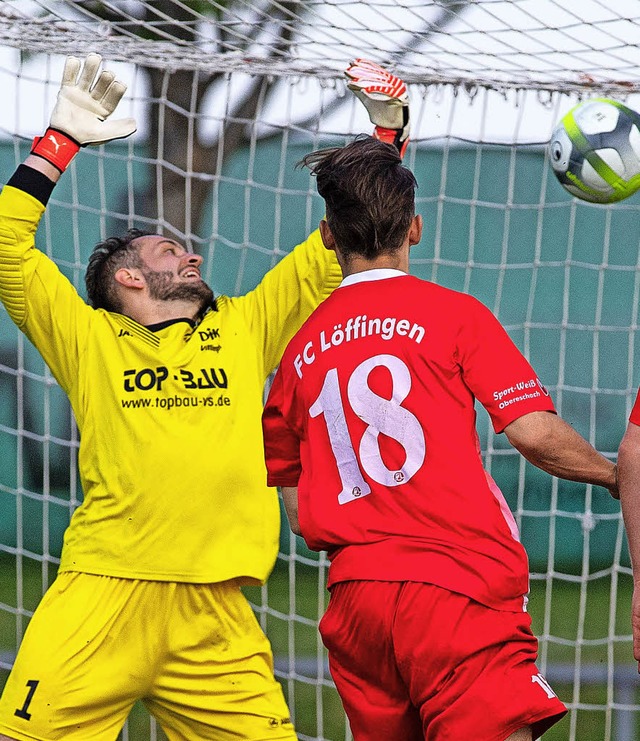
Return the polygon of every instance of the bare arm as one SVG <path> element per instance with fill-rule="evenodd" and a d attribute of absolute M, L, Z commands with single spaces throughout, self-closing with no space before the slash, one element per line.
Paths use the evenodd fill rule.
<path fill-rule="evenodd" d="M 40 172 L 54 183 L 57 183 L 62 173 L 54 166 L 44 159 L 35 155 L 31 154 L 25 159 L 24 164 L 29 167 Z"/>
<path fill-rule="evenodd" d="M 618 456 L 618 474 L 621 505 L 633 571 L 633 579 L 634 587 L 632 601 L 632 614 L 631 618 L 633 637 L 633 651 L 635 660 L 640 662 L 640 510 L 638 506 L 640 502 L 640 427 L 630 422 L 620 445 Z"/>
<path fill-rule="evenodd" d="M 517 419 L 508 425 L 504 431 L 509 441 L 530 463 L 556 477 L 572 481 L 594 484 L 608 489 L 614 498 L 618 498 L 616 466 L 597 451 L 563 419 L 551 412 L 532 412 Z"/>
<path fill-rule="evenodd" d="M 298 517 L 298 487 L 281 487 L 282 494 L 286 513 L 288 518 L 291 530 L 297 535 L 301 535 L 301 532 Z"/>

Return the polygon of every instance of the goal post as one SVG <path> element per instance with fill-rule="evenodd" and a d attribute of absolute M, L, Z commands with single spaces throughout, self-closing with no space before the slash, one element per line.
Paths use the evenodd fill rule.
<path fill-rule="evenodd" d="M 131 225 L 168 232 L 204 255 L 204 275 L 218 293 L 243 294 L 317 224 L 323 209 L 310 175 L 294 166 L 311 149 L 343 142 L 372 127 L 361 104 L 347 91 L 342 70 L 356 56 L 384 63 L 408 82 L 413 134 L 405 159 L 418 179 L 417 206 L 425 221 L 424 237 L 412 250 L 412 274 L 476 296 L 496 314 L 549 390 L 560 414 L 603 453 L 614 460 L 640 380 L 640 344 L 636 341 L 640 295 L 639 196 L 608 207 L 575 200 L 558 185 L 545 156 L 545 145 L 561 115 L 583 98 L 608 95 L 640 110 L 640 52 L 635 44 L 640 8 L 634 0 L 620 14 L 596 0 L 582 1 L 578 18 L 572 0 L 402 0 L 297 2 L 188 0 L 98 2 L 71 0 L 27 0 L 0 5 L 0 166 L 4 183 L 45 127 L 58 87 L 64 55 L 98 51 L 130 86 L 117 115 L 135 115 L 140 129 L 132 139 L 84 150 L 57 185 L 36 239 L 81 291 L 87 258 L 94 243 Z M 516 516 L 531 567 L 530 611 L 540 644 L 540 668 L 569 708 L 569 716 L 544 736 L 551 741 L 630 741 L 640 733 L 640 695 L 630 631 L 631 572 L 619 505 L 602 489 L 558 481 L 530 466 L 491 428 L 485 411 L 477 409 L 483 459 Z M 56 573 L 64 528 L 82 496 L 76 471 L 78 435 L 65 397 L 35 350 L 2 312 L 0 320 L 0 682 L 4 683 L 30 615 Z M 316 626 L 327 604 L 325 555 L 310 552 L 283 520 L 280 554 L 269 583 L 246 591 L 274 648 L 276 673 L 285 690 L 301 740 L 349 741 L 350 735 Z M 139 707 L 122 733 L 123 741 L 165 738 Z"/>

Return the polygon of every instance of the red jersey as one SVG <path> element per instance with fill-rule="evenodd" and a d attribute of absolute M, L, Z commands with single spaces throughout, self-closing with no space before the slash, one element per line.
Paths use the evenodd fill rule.
<path fill-rule="evenodd" d="M 436 584 L 498 609 L 522 610 L 528 593 L 528 561 L 512 515 L 498 487 L 483 469 L 476 429 L 475 398 L 487 409 L 497 433 L 515 419 L 533 411 L 555 411 L 552 401 L 533 370 L 492 313 L 474 298 L 396 271 L 376 270 L 350 276 L 311 316 L 288 345 L 272 385 L 263 416 L 269 485 L 298 486 L 299 525 L 309 548 L 328 551 L 330 560 L 329 585 L 343 580 L 420 581 Z"/>
<path fill-rule="evenodd" d="M 640 426 L 640 390 L 638 390 L 635 402 L 630 415 L 629 420 L 632 423 Z"/>

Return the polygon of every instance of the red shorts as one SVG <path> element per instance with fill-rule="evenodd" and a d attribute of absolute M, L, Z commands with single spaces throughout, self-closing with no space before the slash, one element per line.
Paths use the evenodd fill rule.
<path fill-rule="evenodd" d="M 337 583 L 332 589 L 329 607 L 320 624 L 320 632 L 328 650 L 331 673 L 347 713 L 355 741 L 379 741 L 396 738 L 405 741 L 456 741 L 467 738 L 503 741 L 520 728 L 531 726 L 535 740 L 568 711 L 536 668 L 537 641 L 531 631 L 529 614 L 494 610 L 456 593 L 426 583 L 354 581 Z"/>

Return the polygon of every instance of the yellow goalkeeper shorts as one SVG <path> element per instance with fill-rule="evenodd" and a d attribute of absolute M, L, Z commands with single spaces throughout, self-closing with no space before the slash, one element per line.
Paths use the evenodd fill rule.
<path fill-rule="evenodd" d="M 54 581 L 31 620 L 0 702 L 0 733 L 22 741 L 115 741 L 135 701 L 141 699 L 172 741 L 296 740 L 281 687 L 274 678 L 271 648 L 241 590 L 235 582 L 208 585 L 131 580 L 78 573 L 63 573 Z"/>

